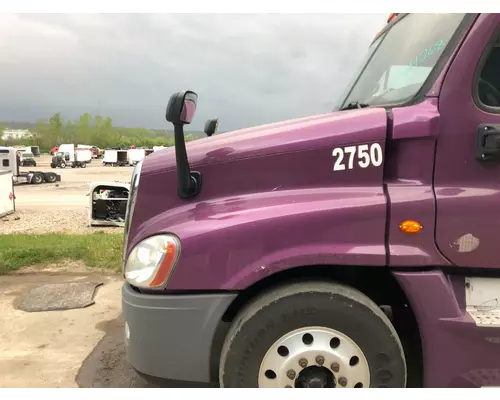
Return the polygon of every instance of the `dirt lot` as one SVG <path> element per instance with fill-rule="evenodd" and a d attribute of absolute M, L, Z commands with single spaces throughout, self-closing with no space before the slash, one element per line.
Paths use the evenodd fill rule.
<path fill-rule="evenodd" d="M 0 387 L 187 387 L 206 386 L 190 383 L 166 381 L 148 383 L 131 368 L 126 361 L 121 304 L 121 287 L 123 282 L 120 275 L 94 269 L 90 272 L 81 262 L 60 262 L 43 268 L 29 267 L 12 274 L 0 276 L 0 380 Z M 26 170 L 57 171 L 62 177 L 58 184 L 24 185 L 15 187 L 16 213 L 0 220 L 0 234 L 57 232 L 88 233 L 97 231 L 120 232 L 122 228 L 92 228 L 88 226 L 89 199 L 86 195 L 88 191 L 88 183 L 94 181 L 129 181 L 132 167 L 103 167 L 98 160 L 94 160 L 84 169 L 50 169 L 50 156 L 44 155 L 37 159 L 37 168 L 22 168 Z M 59 311 L 29 312 L 20 310 L 16 304 L 30 289 L 49 283 L 81 282 L 83 281 L 102 282 L 94 297 L 95 303 L 87 308 Z"/>
<path fill-rule="evenodd" d="M 66 268 L 61 268 L 61 263 L 42 270 L 30 268 L 14 274 L 0 276 L 0 341 L 0 387 L 116 387 L 149 386 L 126 363 L 123 341 L 123 322 L 121 318 L 121 291 L 122 280 L 120 275 L 99 271 L 90 272 L 80 263 L 65 263 Z M 21 170 L 55 171 L 61 175 L 61 182 L 53 184 L 15 186 L 16 213 L 0 220 L 0 234 L 19 233 L 67 232 L 78 233 L 94 232 L 100 230 L 119 232 L 122 228 L 92 228 L 88 226 L 89 197 L 87 195 L 89 182 L 118 180 L 128 182 L 132 171 L 131 167 L 103 167 L 98 160 L 94 160 L 84 169 L 50 169 L 50 156 L 44 154 L 37 160 L 37 167 L 26 167 Z M 87 308 L 63 311 L 53 311 L 29 313 L 16 308 L 16 300 L 33 287 L 49 283 L 78 282 L 84 280 L 97 280 L 105 283 L 96 291 L 95 304 Z"/>
<path fill-rule="evenodd" d="M 28 185 L 20 185 L 15 187 L 16 205 L 16 214 L 0 220 L 0 234 L 17 233 L 71 232 L 76 233 L 88 233 L 100 230 L 111 232 L 117 232 L 121 228 L 92 228 L 88 226 L 89 201 L 88 192 L 88 183 L 96 181 L 120 181 L 129 182 L 133 167 L 104 167 L 99 160 L 94 160 L 84 169 L 79 168 L 53 169 L 50 166 L 51 157 L 43 154 L 40 158 L 36 158 L 37 167 L 22 167 L 23 171 L 35 170 L 56 172 L 61 175 L 61 182 L 54 184 Z"/>
<path fill-rule="evenodd" d="M 123 320 L 121 314 L 121 290 L 122 280 L 120 276 L 100 271 L 89 272 L 81 265 L 76 264 L 63 271 L 57 265 L 40 270 L 31 268 L 15 274 L 0 276 L 0 367 L 0 388 L 11 387 L 195 387 L 204 385 L 183 382 L 165 381 L 147 382 L 136 373 L 127 363 L 123 339 Z M 79 282 L 83 281 L 98 281 L 104 284 L 98 288 L 94 298 L 95 304 L 86 308 L 62 311 L 26 312 L 17 308 L 17 303 L 31 288 L 50 283 Z"/>

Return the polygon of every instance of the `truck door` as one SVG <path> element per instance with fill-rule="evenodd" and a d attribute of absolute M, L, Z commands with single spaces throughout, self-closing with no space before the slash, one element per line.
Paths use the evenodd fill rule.
<path fill-rule="evenodd" d="M 15 211 L 15 205 L 13 185 L 13 179 L 11 171 L 0 171 L 0 218 L 10 214 Z"/>
<path fill-rule="evenodd" d="M 436 224 L 435 236 L 437 245 L 442 254 L 457 266 L 496 268 L 500 267 L 500 75 L 500 44 L 499 35 L 500 14 L 481 14 L 467 36 L 450 67 L 441 87 L 439 103 L 440 119 L 440 128 L 435 157 L 434 188 L 437 201 Z M 486 144 L 487 149 L 481 149 L 478 143 Z"/>
<path fill-rule="evenodd" d="M 10 161 L 10 149 L 5 147 L 1 148 L 0 149 L 0 171 L 11 171 L 13 168 Z"/>
<path fill-rule="evenodd" d="M 0 171 L 10 171 L 15 176 L 19 176 L 19 171 L 17 163 L 17 152 L 15 148 L 7 147 L 0 147 Z"/>

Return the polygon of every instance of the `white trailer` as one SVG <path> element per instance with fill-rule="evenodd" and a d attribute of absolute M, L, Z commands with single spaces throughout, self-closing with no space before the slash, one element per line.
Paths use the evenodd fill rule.
<path fill-rule="evenodd" d="M 111 149 L 105 149 L 102 163 L 103 163 L 104 166 L 113 165 L 117 163 L 117 150 Z"/>
<path fill-rule="evenodd" d="M 0 218 L 11 214 L 15 212 L 15 198 L 13 184 L 13 174 L 11 171 L 7 171 L 3 170 L 5 171 L 0 171 Z"/>
<path fill-rule="evenodd" d="M 106 149 L 104 153 L 103 162 L 104 167 L 109 165 L 114 166 L 125 166 L 129 164 L 128 157 L 128 151 L 126 150 Z"/>
<path fill-rule="evenodd" d="M 165 148 L 165 146 L 153 146 L 153 150 L 152 148 L 153 152 L 155 152 L 161 150 Z"/>
<path fill-rule="evenodd" d="M 92 159 L 92 151 L 89 149 L 76 149 L 74 152 L 74 162 L 90 163 Z"/>
<path fill-rule="evenodd" d="M 100 149 L 96 146 L 93 145 L 77 144 L 77 150 L 79 149 L 83 149 L 90 150 L 91 152 L 91 158 L 100 158 Z"/>
<path fill-rule="evenodd" d="M 0 147 L 0 171 L 5 171 L 10 172 L 14 184 L 20 184 L 27 183 L 31 184 L 52 183 L 61 181 L 61 176 L 55 173 L 51 172 L 36 171 L 22 172 L 19 171 L 18 158 L 18 149 L 11 147 Z M 19 164 L 20 162 L 20 153 L 19 155 Z"/>
<path fill-rule="evenodd" d="M 138 162 L 145 158 L 146 154 L 146 150 L 144 149 L 130 149 L 126 152 L 128 152 L 128 163 L 132 166 L 136 165 Z"/>
<path fill-rule="evenodd" d="M 35 157 L 40 157 L 41 153 L 40 155 L 40 150 L 39 146 L 30 146 L 29 149 L 31 150 L 27 151 L 33 153 Z"/>

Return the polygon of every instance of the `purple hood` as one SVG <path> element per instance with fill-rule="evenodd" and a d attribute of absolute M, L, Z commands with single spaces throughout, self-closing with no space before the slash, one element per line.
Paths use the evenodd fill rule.
<path fill-rule="evenodd" d="M 225 162 L 246 158 L 261 157 L 288 152 L 300 151 L 328 146 L 344 145 L 362 142 L 380 141 L 385 139 L 386 114 L 384 109 L 378 108 L 364 109 L 330 113 L 243 129 L 200 139 L 186 144 L 188 157 L 191 166 Z M 145 159 L 142 171 L 146 174 L 175 168 L 175 149 L 171 147 L 156 152 Z"/>
<path fill-rule="evenodd" d="M 334 172 L 333 148 L 354 144 L 378 142 L 384 152 L 387 129 L 387 117 L 385 109 L 363 109 L 321 115 L 247 129 L 204 138 L 187 144 L 187 152 L 192 169 L 201 172 L 203 184 L 198 196 L 185 200 L 178 199 L 174 148 L 163 149 L 145 158 L 127 245 L 126 254 L 142 239 L 161 232 L 172 232 L 180 238 L 183 251 L 167 289 L 239 289 L 245 287 L 261 275 L 271 273 L 274 269 L 290 268 L 296 265 L 313 265 L 318 263 L 364 265 L 386 265 L 384 239 L 386 203 L 383 191 L 383 165 L 372 168 L 357 167 Z M 368 222 L 371 226 L 367 232 L 364 227 Z M 364 232 L 362 239 L 358 232 Z"/>

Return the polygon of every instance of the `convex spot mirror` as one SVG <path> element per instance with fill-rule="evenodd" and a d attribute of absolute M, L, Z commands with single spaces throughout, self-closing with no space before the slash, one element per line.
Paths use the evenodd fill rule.
<path fill-rule="evenodd" d="M 217 131 L 219 123 L 218 120 L 218 118 L 213 118 L 207 120 L 204 127 L 204 131 L 206 134 L 206 135 L 210 137 L 211 136 Z"/>
<path fill-rule="evenodd" d="M 183 91 L 173 94 L 170 98 L 167 106 L 166 113 L 166 120 L 171 123 L 175 125 L 181 125 L 190 124 L 193 120 L 196 109 L 197 102 L 198 96 L 195 92 L 189 91 Z"/>

